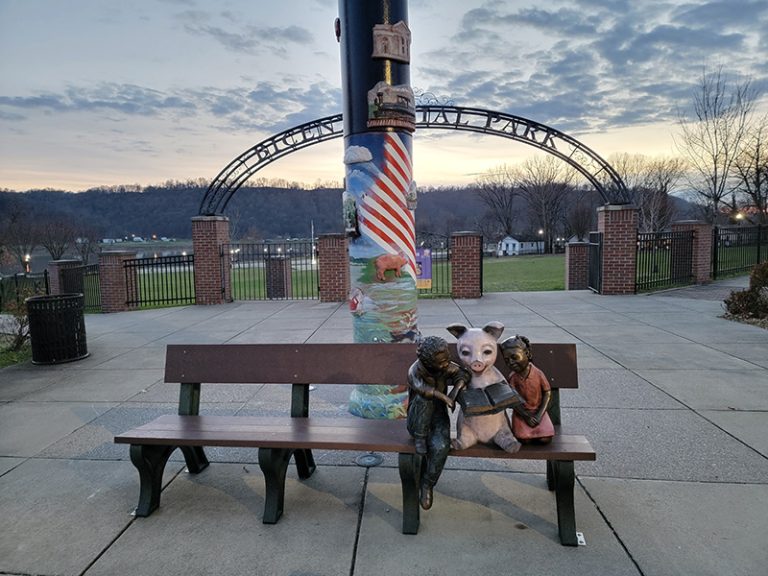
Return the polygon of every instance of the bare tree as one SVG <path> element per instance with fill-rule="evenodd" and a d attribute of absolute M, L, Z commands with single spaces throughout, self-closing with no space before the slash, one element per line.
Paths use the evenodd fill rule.
<path fill-rule="evenodd" d="M 761 118 L 750 130 L 745 139 L 741 152 L 735 160 L 733 166 L 734 176 L 737 182 L 736 189 L 749 199 L 751 206 L 749 212 L 754 213 L 754 219 L 761 224 L 768 224 L 768 115 Z"/>
<path fill-rule="evenodd" d="M 704 70 L 693 99 L 692 117 L 680 114 L 679 123 L 681 133 L 676 142 L 679 151 L 687 161 L 689 186 L 704 204 L 706 221 L 714 222 L 723 199 L 730 190 L 729 178 L 743 141 L 748 130 L 753 108 L 758 94 L 748 79 L 734 85 L 723 72 L 722 67 L 711 73 Z"/>
<path fill-rule="evenodd" d="M 573 184 L 576 179 L 576 172 L 566 164 L 552 156 L 535 156 L 525 161 L 520 167 L 514 169 L 514 181 L 519 189 L 522 197 L 527 201 L 530 211 L 541 227 L 547 251 L 554 253 L 555 246 L 554 241 L 558 228 L 565 220 L 566 199 L 569 193 L 573 191 Z"/>
<path fill-rule="evenodd" d="M 648 232 L 659 231 L 667 229 L 675 217 L 675 207 L 669 196 L 685 172 L 685 162 L 680 157 L 658 157 L 654 158 L 639 154 L 621 154 L 612 155 L 609 159 L 610 163 L 621 176 L 627 187 L 631 200 L 638 208 L 639 229 Z"/>
<path fill-rule="evenodd" d="M 566 236 L 575 236 L 578 241 L 587 241 L 590 230 L 593 230 L 593 226 L 596 216 L 596 209 L 599 204 L 593 189 L 582 189 L 574 193 L 573 200 L 568 203 L 566 218 L 566 225 L 567 229 Z"/>
<path fill-rule="evenodd" d="M 241 225 L 243 220 L 241 211 L 239 207 L 233 207 L 228 209 L 228 215 L 230 223 L 230 239 L 233 241 L 239 240 L 241 232 Z"/>
<path fill-rule="evenodd" d="M 60 260 L 71 246 L 74 244 L 76 237 L 76 230 L 73 221 L 64 215 L 60 214 L 53 214 L 41 221 L 40 232 L 40 243 L 48 252 L 52 260 Z"/>
<path fill-rule="evenodd" d="M 83 265 L 88 265 L 91 257 L 97 253 L 99 248 L 99 239 L 101 235 L 100 227 L 85 223 L 76 228 L 75 248 Z"/>
<path fill-rule="evenodd" d="M 489 217 L 497 223 L 501 234 L 511 236 L 518 216 L 518 211 L 514 203 L 517 192 L 514 188 L 510 169 L 505 165 L 501 165 L 480 176 L 475 183 L 477 187 L 479 196 L 487 207 L 489 212 Z"/>
<path fill-rule="evenodd" d="M 29 260 L 29 256 L 38 244 L 39 232 L 34 218 L 30 216 L 20 202 L 14 202 L 9 205 L 2 228 L 3 243 L 7 251 L 11 254 L 22 270 L 26 270 Z"/>
<path fill-rule="evenodd" d="M 661 231 L 669 228 L 672 222 L 676 217 L 676 209 L 670 198 L 670 194 L 674 189 L 684 173 L 685 164 L 681 158 L 671 157 L 660 157 L 649 159 L 643 171 L 641 192 L 638 196 L 637 204 L 639 209 L 639 224 L 641 230 L 651 232 Z"/>

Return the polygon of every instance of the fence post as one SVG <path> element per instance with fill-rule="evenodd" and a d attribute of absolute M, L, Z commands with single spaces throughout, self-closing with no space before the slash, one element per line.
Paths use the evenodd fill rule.
<path fill-rule="evenodd" d="M 101 298 L 101 312 L 108 313 L 128 310 L 128 293 L 124 268 L 124 261 L 136 258 L 136 253 L 128 251 L 108 251 L 99 253 L 99 282 Z"/>
<path fill-rule="evenodd" d="M 602 254 L 602 294 L 608 295 L 631 294 L 635 292 L 636 278 L 638 215 L 638 211 L 636 207 L 628 205 L 606 205 L 598 208 L 598 231 L 603 233 Z"/>
<path fill-rule="evenodd" d="M 231 261 L 222 259 L 222 247 L 229 243 L 229 220 L 226 216 L 197 216 L 192 218 L 192 234 L 194 257 L 194 272 L 196 305 L 211 305 L 231 301 Z"/>
<path fill-rule="evenodd" d="M 342 234 L 325 234 L 318 237 L 318 270 L 319 294 L 321 302 L 346 302 L 350 290 L 348 244 L 346 236 Z"/>
<path fill-rule="evenodd" d="M 82 266 L 83 262 L 79 260 L 69 259 L 52 261 L 48 262 L 49 276 L 49 289 L 51 295 L 58 295 L 64 293 L 62 275 L 64 270 L 75 267 Z"/>
<path fill-rule="evenodd" d="M 457 232 L 451 235 L 451 253 L 450 257 L 451 271 L 452 297 L 456 299 L 467 299 L 480 298 L 482 294 L 482 236 L 476 232 Z"/>
<path fill-rule="evenodd" d="M 585 242 L 571 242 L 566 245 L 565 268 L 565 290 L 584 290 L 588 289 L 588 270 L 589 244 Z"/>
<path fill-rule="evenodd" d="M 691 274 L 694 282 L 698 284 L 707 283 L 711 281 L 711 266 L 713 255 L 713 225 L 701 221 L 689 220 L 674 222 L 672 225 L 672 232 L 693 231 L 693 240 L 691 270 Z"/>

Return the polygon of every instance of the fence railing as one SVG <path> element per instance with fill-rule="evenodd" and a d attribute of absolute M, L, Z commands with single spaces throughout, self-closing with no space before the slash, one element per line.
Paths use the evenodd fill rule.
<path fill-rule="evenodd" d="M 429 260 L 431 273 L 431 281 L 428 287 L 418 288 L 418 296 L 424 298 L 438 298 L 451 296 L 451 266 L 450 249 L 446 247 L 444 248 L 430 250 L 429 254 L 430 256 Z M 482 262 L 482 253 L 479 260 Z"/>
<path fill-rule="evenodd" d="M 316 243 L 311 241 L 291 241 L 279 242 L 267 241 L 265 242 L 235 243 L 223 245 L 221 253 L 223 271 L 227 265 L 230 269 L 232 296 L 233 300 L 304 299 L 319 299 L 319 279 Z"/>
<path fill-rule="evenodd" d="M 181 255 L 150 258 L 145 258 L 126 260 L 124 266 L 127 295 L 127 306 L 132 307 L 147 308 L 191 304 L 195 304 L 194 261 L 194 255 Z"/>
<path fill-rule="evenodd" d="M 27 297 L 35 295 L 46 295 L 50 293 L 49 278 L 47 270 L 41 273 L 20 273 L 5 277 L 0 278 L 0 312 L 7 310 L 8 305 L 12 302 L 22 303 L 20 302 Z"/>
<path fill-rule="evenodd" d="M 711 272 L 713 279 L 725 276 L 742 273 L 750 270 L 756 265 L 764 261 L 768 261 L 768 225 L 758 225 L 754 226 L 722 227 L 714 227 L 713 232 L 712 267 Z"/>
<path fill-rule="evenodd" d="M 87 312 L 101 312 L 101 298 L 99 276 L 99 264 L 91 264 L 89 265 L 77 266 L 61 270 L 61 291 L 64 293 L 82 293 L 84 296 L 84 310 Z"/>
<path fill-rule="evenodd" d="M 636 290 L 639 292 L 692 284 L 693 278 L 692 266 L 693 262 L 693 247 L 694 231 L 666 231 L 664 232 L 638 233 L 637 240 Z"/>

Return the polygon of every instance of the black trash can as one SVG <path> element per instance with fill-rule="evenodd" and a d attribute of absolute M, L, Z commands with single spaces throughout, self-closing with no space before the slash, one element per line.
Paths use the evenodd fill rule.
<path fill-rule="evenodd" d="M 29 329 L 32 352 L 32 363 L 37 364 L 54 364 L 79 360 L 88 356 L 84 316 L 84 294 L 61 294 L 49 296 L 34 296 L 25 300 L 29 321 Z"/>

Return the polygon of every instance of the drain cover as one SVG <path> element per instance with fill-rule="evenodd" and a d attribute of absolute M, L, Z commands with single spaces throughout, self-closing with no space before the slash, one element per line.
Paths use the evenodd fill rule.
<path fill-rule="evenodd" d="M 365 467 L 373 467 L 377 466 L 381 464 L 383 460 L 382 456 L 376 453 L 371 452 L 364 455 L 359 456 L 355 461 L 358 466 Z"/>

